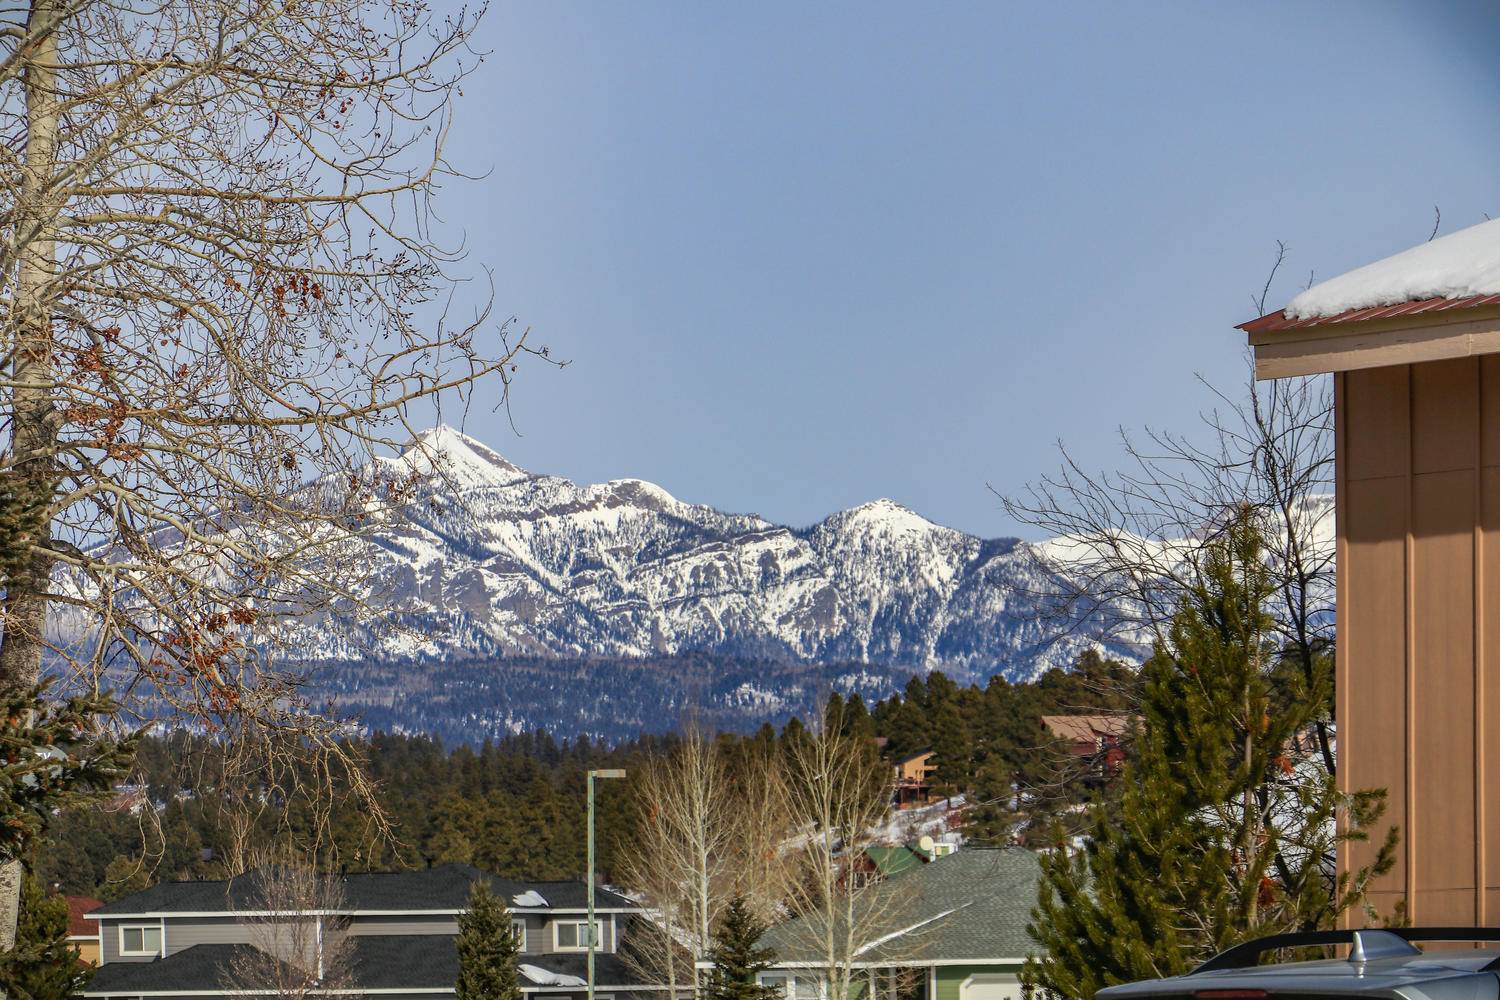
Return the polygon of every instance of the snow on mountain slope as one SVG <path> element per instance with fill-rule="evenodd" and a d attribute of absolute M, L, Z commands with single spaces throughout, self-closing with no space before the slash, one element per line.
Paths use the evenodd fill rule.
<path fill-rule="evenodd" d="M 303 623 L 298 642 L 310 663 L 419 661 L 452 665 L 508 657 L 654 657 L 700 653 L 779 661 L 872 663 L 911 670 L 942 668 L 960 677 L 1025 677 L 1072 659 L 1091 639 L 1048 644 L 1035 595 L 1046 586 L 1028 547 L 1013 540 L 984 540 L 933 523 L 891 500 L 879 500 L 840 512 L 804 530 L 680 501 L 658 486 L 632 478 L 588 485 L 524 471 L 476 440 L 445 426 L 423 434 L 401 456 L 379 460 L 367 474 L 408 483 L 407 502 L 352 544 L 354 557 L 373 568 L 372 588 L 388 608 L 383 627 L 352 630 L 320 622 Z M 1139 651 L 1115 644 L 1107 652 L 1131 656 Z"/>

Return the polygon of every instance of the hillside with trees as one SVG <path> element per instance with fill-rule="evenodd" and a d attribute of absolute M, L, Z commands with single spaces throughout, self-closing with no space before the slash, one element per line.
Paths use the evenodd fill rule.
<path fill-rule="evenodd" d="M 584 772 L 592 767 L 624 767 L 631 778 L 598 786 L 599 865 L 607 878 L 618 878 L 622 845 L 635 838 L 642 776 L 677 744 L 678 737 L 645 735 L 607 746 L 586 739 L 558 741 L 544 731 L 511 736 L 472 747 L 425 736 L 380 734 L 349 744 L 350 753 L 361 757 L 390 822 L 390 837 L 372 823 L 357 794 L 346 794 L 327 817 L 321 806 L 269 785 L 262 789 L 238 789 L 237 803 L 256 802 L 255 809 L 227 808 L 218 790 L 228 772 L 219 743 L 183 732 L 141 741 L 135 776 L 111 802 L 58 816 L 36 858 L 40 878 L 69 892 L 115 898 L 159 880 L 218 878 L 243 866 L 257 843 L 284 829 L 310 840 L 317 824 L 328 824 L 330 862 L 348 870 L 375 870 L 465 862 L 507 876 L 554 879 L 578 877 L 584 870 Z M 1116 710 L 1128 703 L 1134 673 L 1122 665 L 1086 654 L 1072 671 L 1051 670 L 1034 682 L 961 687 L 939 672 L 910 679 L 902 693 L 868 707 L 861 698 L 831 695 L 826 708 L 851 735 L 872 742 L 883 736 L 887 757 L 929 746 L 939 751 L 938 794 L 968 796 L 969 835 L 987 841 L 1009 840 L 1022 823 L 1035 830 L 1093 792 L 1076 780 L 1040 725 L 1043 714 Z M 785 757 L 808 728 L 796 717 L 779 730 L 767 724 L 750 735 L 717 734 L 732 770 L 754 757 Z"/>

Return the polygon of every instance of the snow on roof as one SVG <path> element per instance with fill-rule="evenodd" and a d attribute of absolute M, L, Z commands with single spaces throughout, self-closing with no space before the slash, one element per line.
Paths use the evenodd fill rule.
<path fill-rule="evenodd" d="M 527 890 L 512 897 L 513 906 L 531 908 L 548 906 L 547 900 L 535 890 Z"/>
<path fill-rule="evenodd" d="M 1284 311 L 1288 319 L 1299 320 L 1331 317 L 1347 311 L 1394 305 L 1415 300 L 1436 299 L 1456 299 L 1500 294 L 1500 219 L 1494 219 L 1439 238 L 1317 284 L 1293 298 Z"/>
<path fill-rule="evenodd" d="M 516 967 L 522 975 L 533 983 L 539 985 L 578 987 L 587 986 L 585 980 L 579 977 L 561 973 L 555 973 L 537 966 L 528 964 L 521 964 Z"/>

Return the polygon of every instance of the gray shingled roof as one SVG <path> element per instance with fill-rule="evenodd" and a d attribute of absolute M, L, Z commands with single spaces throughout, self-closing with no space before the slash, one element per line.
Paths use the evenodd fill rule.
<path fill-rule="evenodd" d="M 468 865 L 451 864 L 423 870 L 385 873 L 348 874 L 341 879 L 346 911 L 391 911 L 459 910 L 465 907 L 471 883 L 488 878 L 495 892 L 511 907 L 513 897 L 529 890 L 539 893 L 553 909 L 584 909 L 587 889 L 584 881 L 518 881 L 499 878 Z M 264 895 L 258 888 L 260 875 L 254 872 L 230 880 L 163 883 L 104 905 L 92 913 L 102 916 L 142 913 L 241 912 L 255 908 Z M 596 906 L 602 909 L 636 908 L 636 903 L 617 893 L 601 888 L 596 889 Z"/>
<path fill-rule="evenodd" d="M 459 967 L 454 936 L 448 935 L 363 935 L 354 937 L 351 966 L 358 989 L 450 989 L 455 985 Z M 170 992 L 213 992 L 223 990 L 234 955 L 253 945 L 201 944 L 150 962 L 110 962 L 100 967 L 84 992 L 86 996 L 145 996 Z M 526 954 L 519 960 L 562 975 L 585 976 L 585 954 Z M 615 954 L 597 954 L 595 982 L 600 990 L 639 983 Z M 578 987 L 540 987 L 523 980 L 522 987 L 542 992 L 578 992 Z"/>
<path fill-rule="evenodd" d="M 920 965 L 936 961 L 987 961 L 1024 958 L 1036 948 L 1026 931 L 1042 871 L 1035 853 L 1019 848 L 984 848 L 971 846 L 905 871 L 871 888 L 866 913 L 880 913 L 879 926 L 869 931 L 870 948 L 858 957 L 859 962 Z M 761 944 L 774 950 L 782 963 L 816 961 L 808 940 L 812 926 L 801 917 L 769 929 Z"/>

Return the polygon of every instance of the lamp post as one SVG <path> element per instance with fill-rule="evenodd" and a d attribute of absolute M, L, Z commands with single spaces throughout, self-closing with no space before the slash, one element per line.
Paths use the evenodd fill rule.
<path fill-rule="evenodd" d="M 595 902 L 595 779 L 622 779 L 627 773 L 622 769 L 599 769 L 587 771 L 587 968 L 587 1000 L 595 1000 L 595 955 L 596 943 Z"/>

